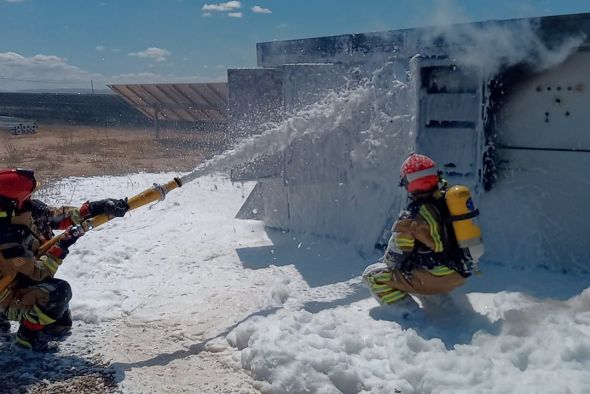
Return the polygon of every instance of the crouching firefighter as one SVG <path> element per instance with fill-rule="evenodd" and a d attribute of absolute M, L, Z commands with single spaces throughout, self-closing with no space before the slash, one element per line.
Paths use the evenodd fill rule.
<path fill-rule="evenodd" d="M 400 186 L 404 186 L 408 193 L 408 205 L 400 214 L 392 229 L 392 234 L 381 262 L 368 266 L 363 274 L 363 281 L 380 305 L 393 304 L 400 307 L 412 304 L 412 308 L 417 308 L 415 301 L 407 295 L 412 294 L 419 296 L 448 293 L 462 285 L 471 274 L 472 268 L 483 252 L 479 229 L 472 219 L 479 213 L 474 208 L 467 188 L 463 186 L 455 186 L 448 189 L 445 181 L 441 178 L 435 162 L 427 156 L 413 153 L 403 162 L 400 173 L 401 181 Z M 467 231 L 457 226 L 467 226 Z M 457 198 L 461 201 L 457 205 Z"/>
<path fill-rule="evenodd" d="M 0 290 L 0 336 L 7 338 L 10 334 L 10 321 L 20 322 L 12 347 L 18 349 L 41 351 L 48 350 L 48 341 L 59 340 L 69 334 L 72 324 L 69 302 L 72 296 L 71 288 L 68 282 L 54 277 L 63 260 L 69 254 L 69 248 L 85 233 L 81 224 L 85 219 L 101 214 L 112 216 L 124 216 L 129 207 L 125 200 L 108 199 L 85 203 L 79 208 L 69 206 L 51 207 L 40 201 L 30 198 L 38 185 L 32 170 L 22 169 L 0 169 L 0 284 L 5 277 L 15 278 Z M 64 236 L 44 253 L 39 253 L 40 247 L 54 236 L 53 230 L 64 230 Z"/>

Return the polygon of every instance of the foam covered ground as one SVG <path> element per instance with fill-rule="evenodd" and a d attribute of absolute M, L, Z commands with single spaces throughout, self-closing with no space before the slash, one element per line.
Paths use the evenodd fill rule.
<path fill-rule="evenodd" d="M 573 393 L 590 392 L 590 304 L 589 277 L 560 274 L 541 269 L 522 269 L 512 265 L 482 264 L 483 277 L 473 278 L 450 299 L 425 300 L 422 308 L 408 319 L 395 318 L 377 305 L 360 283 L 359 274 L 377 255 L 360 257 L 351 246 L 323 239 L 266 229 L 261 222 L 233 219 L 253 184 L 232 184 L 222 174 L 201 178 L 170 193 L 166 200 L 150 208 L 141 208 L 89 233 L 73 247 L 58 275 L 70 282 L 75 292 L 71 306 L 78 330 L 66 343 L 69 352 L 101 353 L 114 372 L 119 389 L 124 392 L 287 393 L 497 393 L 502 392 Z M 46 200 L 77 205 L 89 198 L 131 196 L 155 183 L 169 180 L 176 174 L 137 174 L 128 176 L 66 179 Z M 90 332 L 94 340 L 82 341 Z"/>

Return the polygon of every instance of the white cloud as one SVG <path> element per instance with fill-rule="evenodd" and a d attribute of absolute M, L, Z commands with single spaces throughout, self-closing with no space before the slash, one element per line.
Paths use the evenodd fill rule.
<path fill-rule="evenodd" d="M 66 74 L 68 80 L 73 80 L 86 79 L 92 74 L 77 67 L 67 63 L 67 59 L 52 55 L 46 55 L 40 54 L 29 57 L 24 56 L 14 52 L 5 52 L 0 54 L 0 75 L 7 76 L 21 76 L 22 79 L 49 79 L 58 80 L 63 79 Z"/>
<path fill-rule="evenodd" d="M 241 2 L 239 1 L 229 1 L 224 3 L 206 4 L 202 7 L 202 11 L 206 11 L 205 12 L 209 11 L 224 12 L 233 11 L 237 9 L 241 8 Z"/>
<path fill-rule="evenodd" d="M 212 13 L 210 12 L 206 12 L 202 13 L 203 18 L 204 17 L 208 17 L 212 16 Z"/>
<path fill-rule="evenodd" d="M 105 50 L 105 47 L 103 45 L 99 45 L 95 47 L 95 48 L 97 52 L 101 52 Z"/>
<path fill-rule="evenodd" d="M 5 0 L 6 2 L 11 3 L 20 3 L 25 1 L 27 0 Z"/>
<path fill-rule="evenodd" d="M 228 13 L 228 16 L 231 17 L 238 18 L 242 18 L 243 15 L 242 12 L 232 12 Z"/>
<path fill-rule="evenodd" d="M 131 56 L 153 59 L 159 62 L 164 62 L 171 53 L 165 49 L 154 47 L 150 47 L 143 51 L 137 52 L 132 52 L 127 55 Z"/>
<path fill-rule="evenodd" d="M 161 74 L 146 72 L 132 73 L 108 76 L 98 73 L 93 73 L 72 65 L 64 58 L 52 55 L 46 55 L 40 54 L 29 57 L 13 52 L 0 52 L 0 91 L 12 91 L 38 89 L 90 88 L 92 79 L 95 89 L 106 89 L 106 84 L 123 83 L 176 83 L 226 81 L 226 73 L 220 71 L 217 76 L 205 76 L 201 75 L 181 76 L 173 74 Z"/>
<path fill-rule="evenodd" d="M 2 90 L 14 90 L 34 88 L 65 88 L 90 85 L 90 80 L 96 80 L 102 78 L 102 74 L 92 73 L 75 66 L 68 64 L 67 59 L 52 55 L 46 55 L 40 54 L 29 57 L 24 56 L 14 52 L 5 52 L 0 54 L 0 78 L 2 81 Z"/>
<path fill-rule="evenodd" d="M 273 12 L 270 9 L 261 7 L 257 5 L 251 8 L 252 12 L 262 14 L 269 14 Z"/>

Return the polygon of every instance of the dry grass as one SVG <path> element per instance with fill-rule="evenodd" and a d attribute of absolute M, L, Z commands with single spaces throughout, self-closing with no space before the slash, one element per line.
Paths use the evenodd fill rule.
<path fill-rule="evenodd" d="M 228 143 L 223 132 L 192 132 L 169 130 L 161 130 L 160 139 L 156 141 L 152 130 L 138 129 L 106 128 L 83 126 L 70 126 L 46 125 L 40 124 L 37 134 L 13 136 L 8 133 L 0 134 L 0 167 L 25 167 L 34 169 L 44 179 L 57 179 L 68 176 L 118 175 L 143 171 L 149 172 L 172 171 L 188 171 L 194 168 L 204 160 L 224 150 Z"/>
<path fill-rule="evenodd" d="M 17 144 L 9 138 L 3 145 L 4 154 L 5 158 L 6 167 L 16 167 L 18 164 L 22 155 L 22 154 L 19 150 L 18 144 Z"/>

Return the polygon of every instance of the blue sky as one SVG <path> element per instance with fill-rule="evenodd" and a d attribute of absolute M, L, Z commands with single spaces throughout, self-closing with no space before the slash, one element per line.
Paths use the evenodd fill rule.
<path fill-rule="evenodd" d="M 499 0 L 493 1 L 457 0 L 255 0 L 220 2 L 186 0 L 0 0 L 0 91 L 36 88 L 71 87 L 90 87 L 90 79 L 99 87 L 110 82 L 196 82 L 225 80 L 227 68 L 256 67 L 255 43 L 268 41 L 386 30 L 432 25 L 442 22 L 460 22 L 586 12 L 590 12 L 590 2 L 586 0 L 534 0 L 521 1 Z"/>

